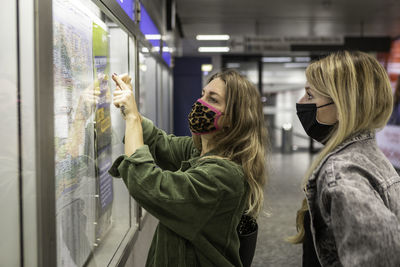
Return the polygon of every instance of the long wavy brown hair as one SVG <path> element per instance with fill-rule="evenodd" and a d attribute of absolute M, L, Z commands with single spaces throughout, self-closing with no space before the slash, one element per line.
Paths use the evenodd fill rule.
<path fill-rule="evenodd" d="M 255 218 L 257 217 L 262 207 L 264 187 L 267 179 L 266 169 L 267 133 L 265 126 L 262 105 L 260 95 L 256 87 L 244 77 L 237 72 L 233 70 L 228 69 L 213 75 L 208 82 L 218 78 L 225 82 L 226 88 L 226 104 L 225 115 L 223 119 L 225 127 L 215 133 L 212 145 L 218 156 L 231 160 L 242 166 L 246 178 L 249 186 L 248 205 L 247 214 Z M 194 145 L 201 150 L 201 138 L 197 135 L 193 135 Z"/>

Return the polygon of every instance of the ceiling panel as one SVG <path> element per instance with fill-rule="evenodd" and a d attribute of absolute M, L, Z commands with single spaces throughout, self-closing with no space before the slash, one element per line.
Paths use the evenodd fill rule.
<path fill-rule="evenodd" d="M 388 36 L 396 37 L 400 35 L 400 1 L 396 0 L 284 0 L 278 1 L 258 0 L 177 0 L 177 11 L 181 21 L 185 38 L 182 43 L 184 54 L 196 54 L 197 47 L 204 44 L 209 45 L 213 44 L 195 41 L 195 34 L 229 34 L 233 36 L 253 36 L 257 35 L 274 36 Z"/>

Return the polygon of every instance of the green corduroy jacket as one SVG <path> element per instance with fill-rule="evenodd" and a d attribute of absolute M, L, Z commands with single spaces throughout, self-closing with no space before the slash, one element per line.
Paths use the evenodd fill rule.
<path fill-rule="evenodd" d="M 159 220 L 148 255 L 146 266 L 194 267 L 199 266 L 216 266 L 220 267 L 231 266 L 242 267 L 239 254 L 239 240 L 236 228 L 244 211 L 247 202 L 248 186 L 241 166 L 229 160 L 218 158 L 210 158 L 214 153 L 209 153 L 201 156 L 199 151 L 195 148 L 191 137 L 177 137 L 173 135 L 168 135 L 163 131 L 155 127 L 150 120 L 143 118 L 142 123 L 144 141 L 145 145 L 139 148 L 129 157 L 123 155 L 116 159 L 109 172 L 113 177 L 122 177 L 131 195 L 138 203 Z"/>

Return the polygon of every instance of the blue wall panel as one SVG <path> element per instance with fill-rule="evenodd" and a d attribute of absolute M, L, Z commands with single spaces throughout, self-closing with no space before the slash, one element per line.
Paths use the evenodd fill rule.
<path fill-rule="evenodd" d="M 211 58 L 205 57 L 181 57 L 173 59 L 175 63 L 174 68 L 174 134 L 178 136 L 191 136 L 191 134 L 188 125 L 188 120 L 187 118 L 193 104 L 197 99 L 201 97 L 202 85 L 202 77 L 201 64 L 211 64 Z"/>

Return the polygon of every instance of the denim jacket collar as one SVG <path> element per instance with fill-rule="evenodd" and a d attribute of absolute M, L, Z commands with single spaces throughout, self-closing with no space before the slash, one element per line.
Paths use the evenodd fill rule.
<path fill-rule="evenodd" d="M 342 150 L 348 146 L 356 142 L 375 138 L 375 131 L 368 130 L 353 135 L 345 140 L 344 142 L 339 145 L 333 150 L 323 158 L 319 164 L 312 173 L 307 182 L 306 188 L 312 187 L 311 183 L 313 185 L 315 181 L 321 168 L 326 161 L 327 161 L 330 156 L 335 154 Z"/>

